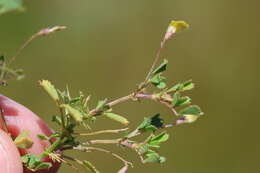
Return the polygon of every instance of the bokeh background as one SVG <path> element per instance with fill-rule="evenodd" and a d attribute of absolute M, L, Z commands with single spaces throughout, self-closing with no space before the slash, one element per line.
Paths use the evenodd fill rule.
<path fill-rule="evenodd" d="M 191 79 L 196 83 L 196 88 L 190 95 L 195 103 L 201 106 L 206 115 L 194 124 L 180 126 L 170 131 L 171 139 L 161 150 L 161 154 L 167 157 L 167 162 L 161 165 L 157 164 L 140 165 L 137 155 L 131 151 L 123 151 L 115 147 L 108 147 L 126 156 L 135 163 L 135 167 L 128 172 L 146 172 L 155 173 L 159 172 L 198 173 L 238 173 L 259 172 L 259 123 L 260 119 L 259 110 L 259 71 L 259 32 L 260 28 L 259 19 L 259 9 L 260 1 L 254 0 L 247 1 L 241 0 L 199 0 L 195 1 L 185 0 L 165 0 L 161 1 L 149 0 L 98 0 L 78 0 L 74 1 L 64 0 L 26 0 L 25 5 L 27 9 L 25 13 L 13 12 L 0 16 L 0 51 L 8 57 L 12 56 L 23 42 L 31 35 L 43 27 L 58 25 L 66 25 L 68 29 L 53 35 L 35 40 L 22 54 L 15 62 L 15 66 L 25 69 L 26 77 L 23 81 L 12 81 L 9 86 L 1 89 L 2 93 L 29 107 L 49 123 L 50 117 L 57 112 L 55 106 L 44 92 L 40 88 L 36 82 L 40 79 L 50 79 L 58 88 L 63 88 L 68 84 L 75 96 L 79 90 L 92 95 L 93 107 L 99 99 L 108 98 L 113 99 L 127 94 L 136 87 L 138 83 L 142 81 L 151 64 L 157 48 L 170 20 L 175 19 L 181 19 L 187 21 L 192 26 L 189 30 L 180 34 L 167 45 L 162 57 L 168 58 L 170 62 L 169 69 L 166 73 L 170 84 Z M 168 122 L 172 119 L 171 113 L 163 107 L 152 102 L 145 101 L 141 104 L 137 103 L 126 103 L 116 107 L 115 111 L 128 117 L 133 124 L 131 128 L 145 117 L 160 112 Z M 108 155 L 101 153 L 81 154 L 77 156 L 94 161 L 102 172 L 116 172 L 122 164 Z M 119 124 L 101 118 L 95 125 L 94 130 L 109 128 L 122 128 Z M 71 173 L 76 172 L 64 165 L 59 173 Z"/>

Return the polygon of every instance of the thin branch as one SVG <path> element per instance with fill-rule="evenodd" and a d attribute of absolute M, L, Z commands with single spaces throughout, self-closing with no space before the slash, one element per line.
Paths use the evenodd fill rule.
<path fill-rule="evenodd" d="M 28 39 L 26 40 L 18 50 L 15 55 L 11 58 L 8 65 L 10 66 L 11 64 L 20 54 L 33 40 L 40 36 L 45 36 L 49 34 L 54 33 L 54 32 L 66 29 L 66 27 L 64 26 L 54 26 L 56 27 L 49 28 L 45 28 L 34 34 Z"/>
<path fill-rule="evenodd" d="M 101 140 L 90 140 L 86 142 L 83 143 L 83 145 L 99 144 L 118 144 L 119 143 L 121 139 L 119 138 L 120 139 L 115 139 Z"/>
<path fill-rule="evenodd" d="M 127 130 L 130 128 L 123 128 L 125 129 L 121 129 L 109 130 L 103 130 L 94 132 L 86 133 L 74 133 L 75 135 L 86 136 L 91 136 L 101 134 L 112 133 L 116 133 L 114 134 L 119 133 Z"/>
<path fill-rule="evenodd" d="M 129 166 L 129 165 L 133 167 L 133 164 L 130 162 L 126 160 L 120 156 L 108 150 L 102 148 L 92 147 L 88 147 L 79 146 L 72 148 L 77 150 L 84 151 L 91 151 L 89 150 L 104 152 L 110 154 L 114 157 L 120 160 L 124 163 L 125 166 Z"/>

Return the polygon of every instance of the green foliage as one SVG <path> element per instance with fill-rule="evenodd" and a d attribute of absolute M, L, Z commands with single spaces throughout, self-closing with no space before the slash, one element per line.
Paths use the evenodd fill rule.
<path fill-rule="evenodd" d="M 168 134 L 164 132 L 156 136 L 152 136 L 147 143 L 148 143 L 150 147 L 152 147 L 159 148 L 161 143 L 167 141 L 169 138 L 169 134 Z"/>
<path fill-rule="evenodd" d="M 123 162 L 125 166 L 120 169 L 118 173 L 125 173 L 132 163 L 126 160 L 122 157 L 111 151 L 102 148 L 98 148 L 93 144 L 114 144 L 132 149 L 139 155 L 142 163 L 162 163 L 166 161 L 165 157 L 160 156 L 159 151 L 161 145 L 169 139 L 169 135 L 166 131 L 160 132 L 163 129 L 174 127 L 183 123 L 191 123 L 195 121 L 203 114 L 199 107 L 194 105 L 188 106 L 191 102 L 191 97 L 184 96 L 184 92 L 194 89 L 194 84 L 191 80 L 175 84 L 174 86 L 168 87 L 164 75 L 168 65 L 168 60 L 164 59 L 161 64 L 156 67 L 158 61 L 160 57 L 160 53 L 166 42 L 170 39 L 178 32 L 187 28 L 188 24 L 183 21 L 171 21 L 166 33 L 162 41 L 154 62 L 145 80 L 135 89 L 128 95 L 110 102 L 108 99 L 100 100 L 95 107 L 91 109 L 89 105 L 90 97 L 86 97 L 81 91 L 77 97 L 72 97 L 68 87 L 63 91 L 58 89 L 48 80 L 40 80 L 40 85 L 56 104 L 59 115 L 55 114 L 51 119 L 60 127 L 57 132 L 49 136 L 38 134 L 38 139 L 48 141 L 52 144 L 39 156 L 29 154 L 22 156 L 23 165 L 33 171 L 51 168 L 52 164 L 41 160 L 47 156 L 54 160 L 61 161 L 65 159 L 76 162 L 92 173 L 100 173 L 91 162 L 84 160 L 83 161 L 63 155 L 62 160 L 55 151 L 75 150 L 87 152 L 96 151 L 107 153 Z M 92 132 L 92 124 L 95 123 L 99 116 L 103 116 L 107 118 L 120 123 L 126 126 L 129 125 L 128 119 L 120 115 L 113 112 L 112 107 L 117 104 L 128 101 L 140 101 L 143 99 L 149 99 L 163 105 L 177 116 L 177 121 L 171 124 L 165 124 L 159 113 L 149 117 L 144 117 L 144 120 L 136 128 L 124 135 L 118 133 L 130 128 L 112 130 L 108 129 Z M 12 77 L 19 80 L 23 75 L 21 70 L 13 70 L 9 68 L 9 63 L 6 62 L 4 56 L 0 56 L 0 81 L 3 82 Z M 14 9 L 21 8 L 21 1 L 17 0 L 0 0 L 0 13 Z M 102 133 L 113 133 L 121 135 L 119 138 L 102 140 L 89 139 L 83 143 L 78 138 L 81 136 L 94 136 Z M 52 28 L 46 28 L 41 30 L 32 36 L 22 47 L 23 49 L 30 41 L 39 36 L 43 36 L 67 28 L 63 26 L 57 26 Z M 23 133 L 15 139 L 16 145 L 21 148 L 29 148 L 33 145 L 28 133 Z M 144 141 L 139 141 L 133 138 L 140 135 L 148 135 Z M 158 88 L 150 92 L 149 87 L 152 85 Z M 82 132 L 81 126 L 84 126 L 87 132 Z M 15 57 L 20 53 L 20 49 Z"/>
<path fill-rule="evenodd" d="M 185 108 L 180 111 L 179 114 L 183 117 L 184 117 L 185 122 L 188 123 L 192 123 L 196 121 L 199 117 L 199 116 L 203 115 L 203 113 L 199 107 L 200 106 L 195 105 L 191 105 L 191 106 Z"/>
<path fill-rule="evenodd" d="M 191 99 L 187 96 L 182 97 L 180 93 L 181 92 L 175 92 L 173 95 L 172 106 L 175 107 L 186 105 L 191 103 Z"/>
<path fill-rule="evenodd" d="M 51 163 L 42 161 L 36 156 L 31 154 L 27 154 L 23 156 L 22 155 L 21 159 L 25 166 L 30 169 L 30 170 L 35 171 L 43 169 L 47 169 L 51 167 L 52 165 Z"/>
<path fill-rule="evenodd" d="M 180 92 L 191 90 L 193 89 L 195 85 L 193 84 L 191 80 L 181 83 L 178 83 L 170 88 L 170 89 L 167 90 L 168 93 L 178 91 L 182 91 Z"/>
<path fill-rule="evenodd" d="M 138 130 L 143 132 L 152 131 L 156 131 L 158 129 L 163 127 L 163 123 L 164 123 L 163 119 L 160 118 L 160 114 L 157 114 L 153 116 L 148 118 L 146 117 L 145 117 L 143 122 L 137 127 Z"/>
<path fill-rule="evenodd" d="M 167 69 L 168 61 L 167 59 L 164 59 L 162 63 L 151 73 L 154 75 L 156 75 L 163 72 Z"/>
<path fill-rule="evenodd" d="M 22 0 L 0 0 L 0 14 L 2 14 L 9 11 L 18 10 L 23 10 L 22 4 Z"/>
<path fill-rule="evenodd" d="M 105 112 L 104 115 L 108 118 L 120 123 L 124 125 L 128 125 L 129 123 L 129 121 L 127 119 L 120 115 L 113 113 L 109 112 Z"/>

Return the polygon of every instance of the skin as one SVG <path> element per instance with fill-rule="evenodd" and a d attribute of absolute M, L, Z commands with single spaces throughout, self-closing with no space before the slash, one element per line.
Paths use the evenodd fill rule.
<path fill-rule="evenodd" d="M 4 96 L 0 95 L 0 107 L 2 111 L 7 129 L 13 139 L 19 135 L 24 129 L 30 132 L 30 139 L 34 142 L 33 146 L 29 149 L 19 149 L 20 155 L 28 154 L 32 154 L 37 155 L 41 154 L 50 144 L 48 141 L 44 141 L 40 140 L 36 135 L 41 134 L 48 136 L 52 134 L 53 132 L 42 119 L 41 119 L 35 114 L 27 108 L 20 104 Z M 7 134 L 6 138 L 6 133 L 2 132 L 4 134 L 2 138 L 0 132 L 0 142 L 4 140 L 9 137 L 9 140 L 3 145 L 7 148 L 5 150 L 0 148 L 0 168 L 5 164 L 4 157 L 10 157 L 10 164 L 15 165 L 13 169 L 16 169 L 16 171 L 10 172 L 11 173 L 56 173 L 59 168 L 60 164 L 56 162 L 57 163 L 52 162 L 54 166 L 48 170 L 44 170 L 33 172 L 25 168 L 24 168 L 23 172 L 19 170 L 21 163 L 20 158 L 17 158 L 17 150 L 16 148 L 10 139 L 11 139 Z M 48 161 L 51 162 L 50 158 L 44 158 L 44 161 Z M 0 128 L 3 128 L 3 122 L 0 121 Z M 9 172 L 4 171 L 5 173 L 9 173 Z"/>

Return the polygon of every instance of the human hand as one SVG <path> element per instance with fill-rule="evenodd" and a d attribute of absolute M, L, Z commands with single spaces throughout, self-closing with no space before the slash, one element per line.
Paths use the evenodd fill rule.
<path fill-rule="evenodd" d="M 2 130 L 0 130 L 0 173 L 56 173 L 59 168 L 60 164 L 56 162 L 55 164 L 52 161 L 53 167 L 48 170 L 42 170 L 35 172 L 33 172 L 27 169 L 22 167 L 22 164 L 20 159 L 20 155 L 30 154 L 39 155 L 51 144 L 47 141 L 43 141 L 38 138 L 37 134 L 42 134 L 48 136 L 53 133 L 51 129 L 47 126 L 47 124 L 36 115 L 27 108 L 12 100 L 4 96 L 0 96 L 0 108 L 2 112 L 5 122 L 0 121 L 0 128 L 2 128 L 6 125 L 8 131 L 11 135 L 11 137 L 5 132 Z M 16 147 L 11 138 L 15 138 L 24 130 L 31 132 L 29 136 L 33 142 L 33 146 L 28 149 L 19 149 L 19 153 Z M 44 161 L 52 162 L 49 158 L 44 158 Z"/>

